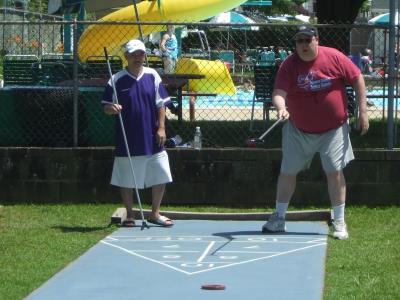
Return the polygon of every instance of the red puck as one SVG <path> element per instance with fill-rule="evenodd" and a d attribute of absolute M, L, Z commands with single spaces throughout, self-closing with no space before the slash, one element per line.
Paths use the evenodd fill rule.
<path fill-rule="evenodd" d="M 225 285 L 219 284 L 205 284 L 201 286 L 201 289 L 206 290 L 225 290 Z"/>

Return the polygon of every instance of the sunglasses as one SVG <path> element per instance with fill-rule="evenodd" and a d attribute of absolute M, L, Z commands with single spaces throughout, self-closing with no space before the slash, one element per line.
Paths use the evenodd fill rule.
<path fill-rule="evenodd" d="M 312 38 L 298 38 L 300 39 L 296 39 L 295 42 L 298 44 L 307 43 L 305 44 L 310 44 L 312 40 Z"/>

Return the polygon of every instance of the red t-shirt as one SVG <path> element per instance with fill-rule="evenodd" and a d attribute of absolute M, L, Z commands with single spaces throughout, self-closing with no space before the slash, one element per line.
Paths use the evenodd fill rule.
<path fill-rule="evenodd" d="M 282 62 L 275 83 L 275 88 L 283 90 L 287 93 L 286 102 L 287 107 L 290 114 L 290 119 L 298 129 L 308 133 L 319 133 L 328 131 L 332 129 L 337 128 L 347 121 L 347 99 L 345 93 L 345 83 L 351 83 L 360 76 L 360 71 L 358 67 L 354 65 L 350 59 L 336 49 L 322 46 L 318 46 L 318 54 L 316 60 L 309 62 L 305 62 L 295 53 Z"/>

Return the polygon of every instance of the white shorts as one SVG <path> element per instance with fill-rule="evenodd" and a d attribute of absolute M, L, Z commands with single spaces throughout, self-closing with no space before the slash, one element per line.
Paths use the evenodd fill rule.
<path fill-rule="evenodd" d="M 114 162 L 111 181 L 111 184 L 116 186 L 128 188 L 137 188 L 141 189 L 153 186 L 172 182 L 172 178 L 170 170 L 168 156 L 166 150 L 153 155 L 143 156 L 131 156 L 132 163 L 135 175 L 135 181 L 133 178 L 130 162 L 128 157 L 115 157 Z"/>
<path fill-rule="evenodd" d="M 314 155 L 318 152 L 320 155 L 322 166 L 326 173 L 342 170 L 354 157 L 351 143 L 349 135 L 350 128 L 347 122 L 335 129 L 319 134 L 313 134 L 305 133 L 296 128 L 289 120 L 283 127 L 282 142 L 282 147 L 283 157 L 281 167 L 281 172 L 288 174 L 296 174 L 301 170 L 309 168 Z"/>

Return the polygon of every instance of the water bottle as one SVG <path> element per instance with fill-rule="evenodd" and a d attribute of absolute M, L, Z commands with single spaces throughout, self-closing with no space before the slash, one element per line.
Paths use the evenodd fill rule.
<path fill-rule="evenodd" d="M 194 136 L 193 145 L 194 149 L 196 149 L 200 150 L 202 147 L 202 133 L 201 135 L 200 127 L 196 127 L 196 128 Z"/>

